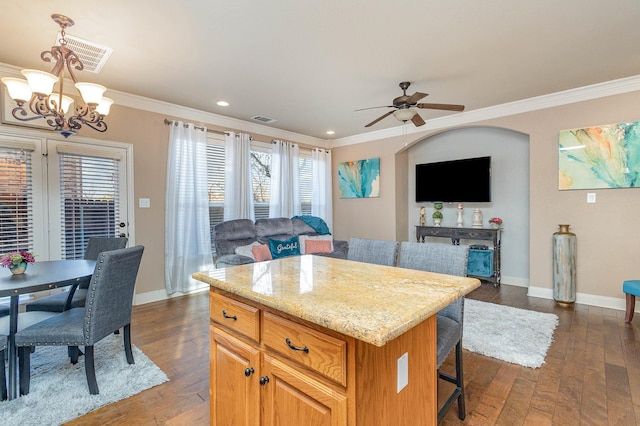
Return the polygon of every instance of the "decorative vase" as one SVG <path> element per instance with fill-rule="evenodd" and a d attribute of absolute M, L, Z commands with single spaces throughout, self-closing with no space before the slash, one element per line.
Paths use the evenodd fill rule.
<path fill-rule="evenodd" d="M 491 222 L 490 225 L 491 228 L 494 229 L 500 229 L 501 225 L 501 224 L 493 222 Z"/>
<path fill-rule="evenodd" d="M 457 221 L 457 227 L 464 227 L 463 218 L 463 204 L 459 203 L 457 207 L 458 212 Z"/>
<path fill-rule="evenodd" d="M 421 207 L 420 210 L 420 226 L 426 226 L 426 222 L 425 207 Z"/>
<path fill-rule="evenodd" d="M 27 267 L 28 264 L 25 262 L 22 262 L 9 268 L 13 275 L 22 274 L 26 271 Z"/>
<path fill-rule="evenodd" d="M 442 219 L 440 218 L 434 218 L 434 226 L 436 227 L 440 227 L 441 225 L 441 223 Z"/>
<path fill-rule="evenodd" d="M 566 224 L 559 224 L 559 230 L 553 234 L 553 281 L 554 285 L 553 292 L 553 296 L 555 301 L 561 304 L 573 304 L 576 300 L 576 235 L 568 230 L 570 225 Z"/>
<path fill-rule="evenodd" d="M 483 217 L 482 213 L 480 209 L 475 209 L 473 215 L 473 220 L 472 227 L 475 228 L 482 228 L 483 226 Z"/>

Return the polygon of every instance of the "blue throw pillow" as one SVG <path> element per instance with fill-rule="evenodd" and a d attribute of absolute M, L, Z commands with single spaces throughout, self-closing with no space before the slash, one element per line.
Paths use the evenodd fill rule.
<path fill-rule="evenodd" d="M 300 255 L 298 236 L 295 236 L 286 240 L 281 240 L 269 239 L 269 248 L 273 259 L 289 256 L 296 255 Z"/>

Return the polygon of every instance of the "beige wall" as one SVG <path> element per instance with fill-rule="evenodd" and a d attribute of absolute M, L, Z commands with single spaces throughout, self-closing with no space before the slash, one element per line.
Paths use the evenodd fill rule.
<path fill-rule="evenodd" d="M 569 223 L 578 240 L 577 270 L 578 302 L 619 307 L 622 299 L 621 284 L 624 279 L 640 278 L 640 270 L 637 266 L 637 258 L 640 253 L 640 241 L 634 237 L 640 233 L 640 222 L 636 219 L 640 206 L 640 189 L 581 190 L 558 191 L 558 134 L 560 130 L 621 122 L 640 120 L 640 91 L 628 94 L 620 95 L 496 119 L 473 123 L 515 130 L 530 136 L 530 284 L 534 294 L 550 296 L 552 287 L 552 235 L 561 223 Z M 360 200 L 341 200 L 337 195 L 337 181 L 334 185 L 334 225 L 337 238 L 359 237 L 406 240 L 401 227 L 396 227 L 396 220 L 406 221 L 406 180 L 401 169 L 406 167 L 406 161 L 396 155 L 404 150 L 403 136 L 373 142 L 334 148 L 332 154 L 334 171 L 339 162 L 380 156 L 381 160 L 381 198 Z M 406 136 L 409 145 L 430 135 L 425 132 Z M 597 204 L 586 204 L 586 192 L 596 192 Z"/>

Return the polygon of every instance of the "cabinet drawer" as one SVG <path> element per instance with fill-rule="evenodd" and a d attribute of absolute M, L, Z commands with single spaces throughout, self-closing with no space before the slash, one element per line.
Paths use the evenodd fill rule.
<path fill-rule="evenodd" d="M 257 342 L 259 341 L 260 334 L 259 309 L 253 307 L 214 292 L 210 293 L 210 316 L 213 321 L 228 329 L 232 330 L 245 336 Z"/>
<path fill-rule="evenodd" d="M 265 312 L 263 326 L 263 341 L 265 346 L 287 357 L 304 365 L 326 377 L 346 387 L 346 356 L 347 346 L 346 342 L 304 326 Z"/>
<path fill-rule="evenodd" d="M 456 230 L 454 229 L 451 234 L 451 237 L 455 239 L 470 239 L 489 240 L 493 240 L 494 234 L 495 236 L 495 231 L 483 229 L 465 230 Z"/>

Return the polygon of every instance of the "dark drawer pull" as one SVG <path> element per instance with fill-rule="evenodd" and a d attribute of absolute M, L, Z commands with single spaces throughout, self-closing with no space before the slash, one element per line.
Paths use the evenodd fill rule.
<path fill-rule="evenodd" d="M 237 316 L 236 315 L 230 316 L 227 314 L 225 310 L 223 310 L 222 313 L 224 318 L 229 319 L 237 320 Z"/>
<path fill-rule="evenodd" d="M 246 377 L 250 377 L 254 372 L 254 368 L 252 367 L 248 368 L 246 368 L 244 373 Z"/>
<path fill-rule="evenodd" d="M 263 376 L 265 377 L 261 377 L 259 381 L 260 386 L 265 386 L 270 380 L 268 376 Z"/>
<path fill-rule="evenodd" d="M 307 346 L 303 347 L 297 347 L 292 344 L 289 338 L 286 338 L 285 341 L 290 349 L 298 351 L 302 351 L 306 353 L 310 352 L 309 351 L 309 349 Z"/>

